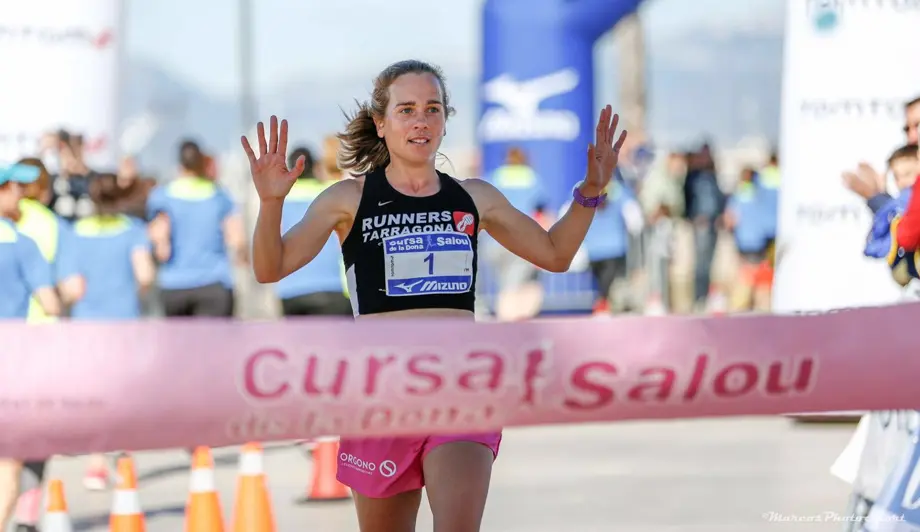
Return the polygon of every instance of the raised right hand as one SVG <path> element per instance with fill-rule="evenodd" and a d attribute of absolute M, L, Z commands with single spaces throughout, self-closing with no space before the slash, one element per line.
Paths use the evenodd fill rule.
<path fill-rule="evenodd" d="M 241 142 L 244 150 L 248 156 L 253 183 L 261 200 L 281 200 L 288 194 L 297 178 L 301 175 L 304 169 L 305 159 L 302 155 L 296 162 L 293 169 L 287 169 L 286 154 L 288 135 L 288 125 L 286 120 L 282 120 L 279 129 L 277 117 L 273 115 L 270 119 L 270 132 L 268 144 L 266 141 L 263 122 L 259 122 L 257 127 L 259 154 L 257 158 L 246 136 L 241 137 Z"/>

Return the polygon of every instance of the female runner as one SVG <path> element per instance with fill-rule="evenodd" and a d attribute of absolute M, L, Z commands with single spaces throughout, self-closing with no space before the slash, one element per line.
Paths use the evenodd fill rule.
<path fill-rule="evenodd" d="M 240 140 L 249 158 L 252 178 L 261 202 L 253 240 L 253 270 L 260 283 L 274 283 L 312 261 L 334 230 L 341 242 L 353 313 L 358 318 L 408 318 L 440 316 L 473 320 L 478 232 L 483 229 L 511 252 L 547 271 L 566 272 L 592 221 L 595 208 L 613 174 L 626 132 L 615 135 L 618 119 L 609 106 L 602 109 L 596 129 L 596 143 L 587 145 L 587 177 L 574 188 L 572 207 L 549 231 L 515 208 L 491 185 L 480 179 L 457 180 L 435 169 L 435 158 L 446 131 L 447 118 L 452 112 L 441 69 L 413 59 L 392 64 L 376 77 L 371 100 L 361 105 L 339 137 L 342 142 L 341 167 L 359 177 L 340 181 L 327 188 L 312 203 L 301 221 L 282 236 L 280 232 L 283 200 L 304 168 L 302 158 L 289 170 L 286 163 L 288 122 L 271 117 L 267 142 L 262 122 L 258 124 L 258 156 L 244 137 Z M 502 438 L 500 433 L 341 440 L 340 455 L 355 458 L 339 462 L 338 479 L 352 488 L 361 532 L 414 532 L 422 489 L 425 485 L 436 532 L 476 532 L 480 529 L 492 468 Z M 400 253 L 399 240 L 419 239 L 420 232 L 428 244 L 425 253 Z M 378 464 L 373 471 L 361 470 L 364 463 Z"/>

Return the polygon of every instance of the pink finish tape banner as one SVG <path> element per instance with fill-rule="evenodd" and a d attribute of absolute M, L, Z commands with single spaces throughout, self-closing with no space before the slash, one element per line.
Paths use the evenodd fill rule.
<path fill-rule="evenodd" d="M 505 324 L 407 320 L 236 322 L 221 321 L 106 323 L 77 322 L 42 325 L 0 323 L 0 456 L 33 458 L 95 451 L 152 449 L 305 438 L 325 435 L 374 436 L 482 431 L 512 426 L 843 410 L 914 409 L 920 407 L 920 357 L 917 352 L 920 304 L 844 311 L 824 315 L 708 318 L 627 318 L 611 320 L 555 320 Z"/>

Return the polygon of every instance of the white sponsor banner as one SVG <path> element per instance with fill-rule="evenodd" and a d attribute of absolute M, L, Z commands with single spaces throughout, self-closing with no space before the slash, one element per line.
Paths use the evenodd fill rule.
<path fill-rule="evenodd" d="M 864 161 L 884 172 L 886 159 L 894 149 L 906 143 L 904 103 L 920 94 L 920 69 L 913 67 L 920 56 L 920 41 L 916 37 L 920 22 L 920 2 L 868 2 L 861 0 L 787 0 L 780 156 L 782 172 L 777 264 L 774 285 L 774 308 L 776 312 L 823 311 L 837 308 L 891 304 L 909 297 L 893 281 L 885 263 L 865 258 L 862 252 L 872 214 L 864 201 L 844 188 L 840 175 Z M 916 429 L 916 412 L 873 412 L 862 422 L 863 427 L 834 469 L 838 476 L 852 483 L 857 493 L 874 500 Z"/>
<path fill-rule="evenodd" d="M 86 157 L 90 165 L 109 165 L 115 162 L 117 147 L 120 48 L 122 39 L 120 23 L 122 0 L 30 0 L 30 1 L 0 1 L 0 70 L 3 76 L 3 96 L 0 100 L 0 161 L 36 155 L 41 134 L 60 129 L 83 135 Z"/>
<path fill-rule="evenodd" d="M 860 0 L 788 0 L 782 102 L 781 145 L 782 184 L 779 219 L 778 256 L 774 289 L 774 309 L 778 312 L 827 310 L 837 308 L 886 304 L 899 300 L 901 292 L 883 262 L 863 257 L 863 246 L 872 215 L 864 201 L 844 188 L 840 175 L 864 160 L 882 172 L 887 158 L 894 149 L 907 142 L 903 131 L 905 102 L 920 93 L 920 68 L 914 67 L 920 54 L 920 39 L 915 38 L 920 24 L 920 2 L 867 2 Z"/>

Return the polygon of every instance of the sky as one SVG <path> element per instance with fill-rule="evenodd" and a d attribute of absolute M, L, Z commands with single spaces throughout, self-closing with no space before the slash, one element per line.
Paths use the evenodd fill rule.
<path fill-rule="evenodd" d="M 309 76 L 351 76 L 365 71 L 369 82 L 373 75 L 389 62 L 416 56 L 443 66 L 449 78 L 452 72 L 475 73 L 478 68 L 481 0 L 251 0 L 255 8 L 252 19 L 255 76 L 258 93 L 267 93 L 289 80 Z M 213 96 L 233 97 L 238 93 L 237 34 L 237 3 L 230 0 L 127 0 L 127 48 L 132 55 L 151 60 L 186 82 Z M 674 55 L 674 59 L 694 66 L 705 60 L 705 52 L 686 45 L 695 33 L 781 32 L 785 0 L 647 0 L 642 10 L 650 48 Z M 601 57 L 616 53 L 609 33 L 596 46 Z M 667 46 L 679 38 L 681 46 Z"/>

